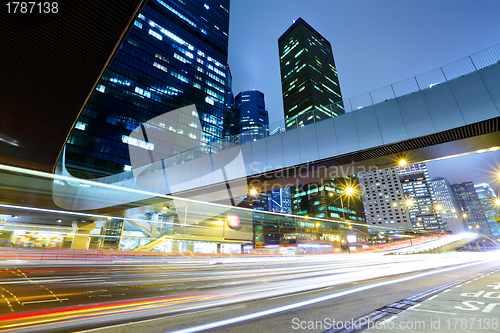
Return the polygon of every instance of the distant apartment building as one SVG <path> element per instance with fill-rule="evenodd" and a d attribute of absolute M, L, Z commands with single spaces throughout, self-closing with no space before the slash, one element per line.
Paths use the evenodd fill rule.
<path fill-rule="evenodd" d="M 391 168 L 389 169 L 383 169 L 360 174 L 358 176 L 366 214 L 366 219 L 370 232 L 379 232 L 384 230 L 384 228 L 407 230 L 411 228 L 408 212 L 405 206 L 405 202 L 404 191 L 400 181 L 398 170 L 397 168 Z"/>

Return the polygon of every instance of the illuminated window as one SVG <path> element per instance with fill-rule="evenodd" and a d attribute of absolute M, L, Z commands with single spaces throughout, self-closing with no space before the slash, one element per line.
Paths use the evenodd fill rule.
<path fill-rule="evenodd" d="M 162 37 L 162 36 L 151 29 L 149 30 L 149 34 L 160 40 L 164 39 Z"/>
<path fill-rule="evenodd" d="M 149 150 L 154 150 L 154 144 L 149 142 L 146 142 L 142 140 L 131 137 L 124 135 L 122 135 L 122 142 L 126 143 L 127 144 L 135 146 Z"/>
<path fill-rule="evenodd" d="M 80 130 L 85 131 L 88 125 L 88 124 L 78 121 L 76 125 L 75 124 L 75 128 Z"/>

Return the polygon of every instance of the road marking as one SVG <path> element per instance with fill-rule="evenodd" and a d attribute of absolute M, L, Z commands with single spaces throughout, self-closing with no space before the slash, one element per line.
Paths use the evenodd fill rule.
<path fill-rule="evenodd" d="M 431 300 L 439 296 L 438 294 L 436 295 L 435 295 L 429 298 L 428 300 Z"/>
<path fill-rule="evenodd" d="M 384 325 L 384 324 L 393 320 L 398 316 L 396 315 L 393 316 L 381 322 L 380 324 Z"/>
<path fill-rule="evenodd" d="M 443 314 L 456 315 L 455 313 L 451 313 L 438 311 L 431 310 L 419 309 L 412 308 L 408 308 L 408 310 L 418 311 L 427 312 Z"/>
<path fill-rule="evenodd" d="M 58 299 L 46 300 L 34 301 L 22 302 L 23 305 L 26 304 L 43 303 L 50 302 L 64 301 L 68 300 L 67 298 L 65 299 Z"/>
<path fill-rule="evenodd" d="M 411 306 L 406 310 L 415 308 L 421 305 L 421 303 L 417 303 L 419 304 L 416 304 L 412 306 Z"/>

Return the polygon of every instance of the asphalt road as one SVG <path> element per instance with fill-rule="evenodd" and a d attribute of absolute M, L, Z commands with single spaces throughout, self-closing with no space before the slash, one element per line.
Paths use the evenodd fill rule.
<path fill-rule="evenodd" d="M 184 329 L 198 332 L 203 324 L 214 323 L 213 332 L 290 332 L 302 322 L 321 320 L 328 318 L 344 321 L 350 320 L 408 296 L 500 264 L 487 254 L 467 253 L 401 256 L 385 256 L 378 254 L 301 256 L 285 257 L 180 258 L 149 265 L 129 265 L 121 263 L 98 265 L 3 266 L 0 276 L 0 332 L 12 331 L 25 332 L 71 332 L 89 330 L 100 332 L 167 332 Z M 223 320 L 238 321 L 233 324 L 219 322 Z M 310 331 L 325 331 L 321 328 Z"/>

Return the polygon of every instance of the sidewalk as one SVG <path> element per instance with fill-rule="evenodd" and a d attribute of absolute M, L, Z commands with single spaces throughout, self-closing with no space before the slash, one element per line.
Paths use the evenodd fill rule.
<path fill-rule="evenodd" d="M 362 332 L 373 333 L 382 332 L 500 332 L 500 268 L 485 273 L 446 290 L 420 303 L 414 305 L 399 313 L 384 320 L 370 324 L 368 329 Z"/>

